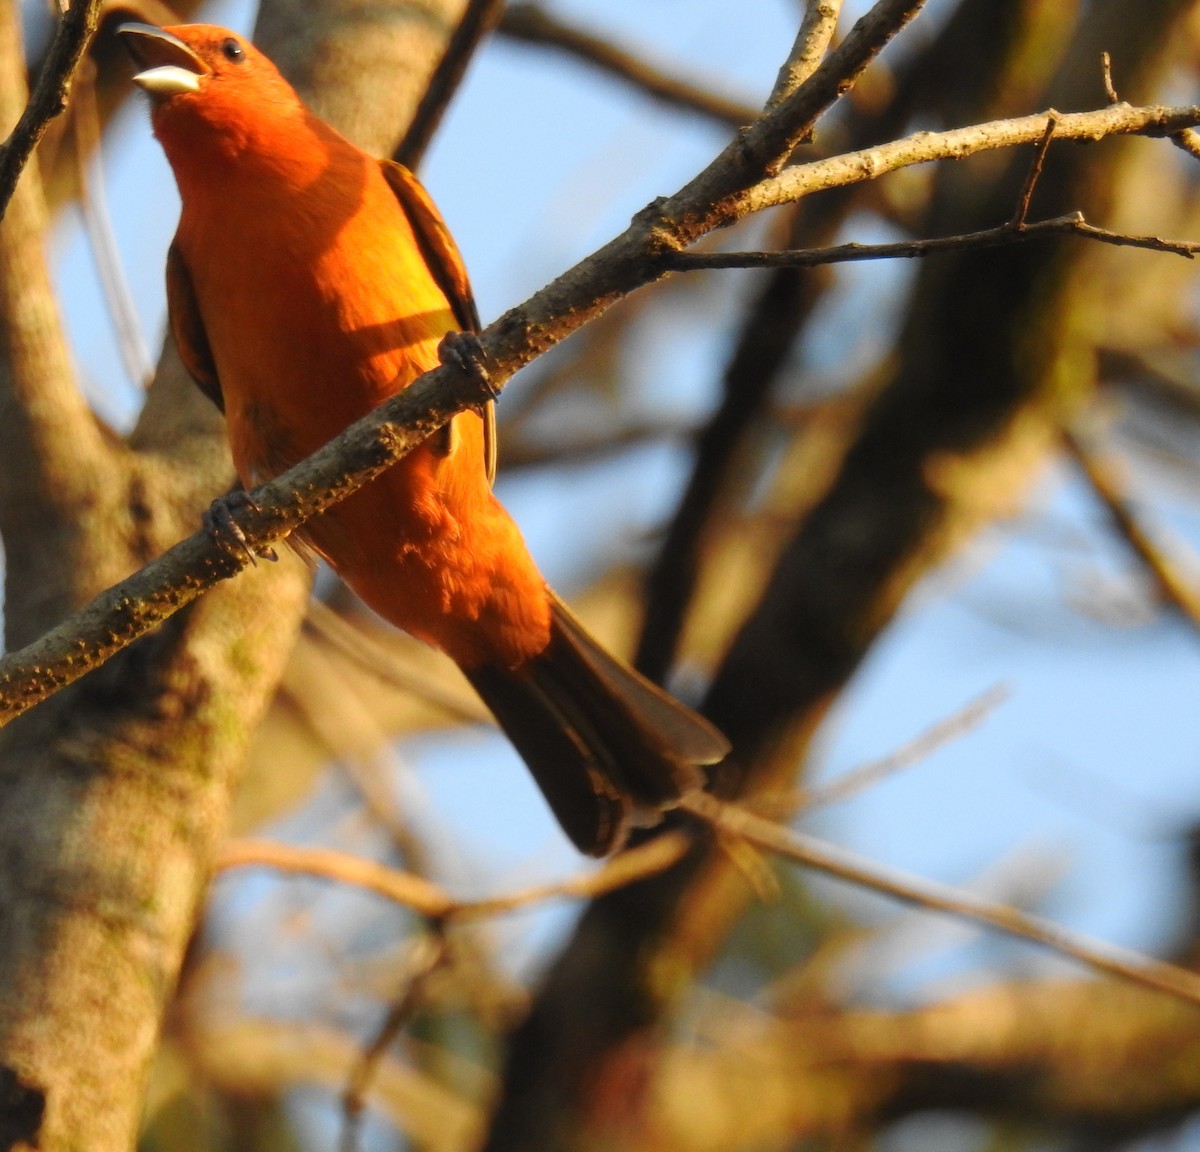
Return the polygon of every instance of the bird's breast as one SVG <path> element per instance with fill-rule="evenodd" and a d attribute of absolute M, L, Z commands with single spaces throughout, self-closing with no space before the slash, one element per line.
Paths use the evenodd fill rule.
<path fill-rule="evenodd" d="M 235 461 L 244 481 L 273 475 L 310 454 L 358 418 L 437 363 L 437 342 L 455 325 L 451 308 L 426 265 L 404 214 L 387 188 L 335 207 L 314 198 L 285 200 L 282 207 L 244 205 L 223 221 L 202 220 L 190 229 L 185 215 L 178 240 L 192 275 L 197 299 L 222 386 Z"/>

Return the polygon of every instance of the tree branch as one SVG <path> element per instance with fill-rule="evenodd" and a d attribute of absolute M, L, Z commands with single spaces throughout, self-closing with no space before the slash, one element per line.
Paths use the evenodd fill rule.
<path fill-rule="evenodd" d="M 97 526 L 109 499 L 119 499 L 115 464 L 120 450 L 104 439 L 78 387 L 47 260 L 48 221 L 38 169 L 34 166 L 9 191 L 5 218 L 0 230 L 0 530 L 6 552 L 6 639 L 10 646 L 27 642 L 118 574 L 97 561 L 111 544 Z M 16 5 L 6 4 L 0 14 L 0 123 L 30 122 L 21 34 Z M 63 54 L 62 48 L 42 73 L 60 76 L 59 84 L 43 83 L 44 91 L 59 92 Z M 0 165 L 18 156 L 21 148 L 11 142 Z M 77 22 L 82 10 L 78 5 L 72 11 Z"/>
<path fill-rule="evenodd" d="M 205 532 L 195 533 L 128 578 L 115 585 L 82 610 L 32 644 L 0 659 L 0 727 L 153 629 L 217 582 L 229 578 L 251 562 L 249 554 L 281 539 L 313 515 L 360 487 L 417 445 L 456 412 L 491 397 L 472 375 L 444 367 L 433 371 L 362 419 L 312 456 L 250 494 L 255 508 L 236 516 L 249 550 L 245 556 L 224 550 Z"/>
<path fill-rule="evenodd" d="M 855 853 L 756 816 L 701 792 L 686 799 L 682 806 L 726 834 L 742 838 L 753 845 L 825 873 L 913 905 L 966 919 L 1033 942 L 1097 970 L 1200 1006 L 1200 974 L 1071 931 L 1049 921 L 973 895 L 863 859 Z"/>
<path fill-rule="evenodd" d="M 73 0 L 60 21 L 52 44 L 29 102 L 6 141 L 0 148 L 0 219 L 3 219 L 20 175 L 50 121 L 64 111 L 74 74 L 98 23 L 101 0 Z"/>
<path fill-rule="evenodd" d="M 415 171 L 418 167 L 454 94 L 460 85 L 468 65 L 484 36 L 493 29 L 500 18 L 504 0 L 470 0 L 428 84 L 405 135 L 393 153 L 393 160 Z"/>
<path fill-rule="evenodd" d="M 590 899 L 658 873 L 678 862 L 688 849 L 689 841 L 682 833 L 665 835 L 615 856 L 598 869 L 554 883 L 538 885 L 493 897 L 466 899 L 454 897 L 442 887 L 422 877 L 343 852 L 327 849 L 298 847 L 277 842 L 242 839 L 229 842 L 220 849 L 214 867 L 218 872 L 240 867 L 263 867 L 292 874 L 318 877 L 359 887 L 436 921 L 474 920 L 502 915 L 554 899 Z"/>
<path fill-rule="evenodd" d="M 1122 103 L 1088 112 L 1072 113 L 1047 112 L 938 132 L 921 132 L 888 143 L 805 164 L 796 164 L 757 184 L 744 195 L 745 207 L 752 211 L 793 201 L 813 192 L 874 179 L 898 169 L 937 160 L 957 159 L 988 150 L 1038 143 L 1044 135 L 1049 116 L 1055 116 L 1054 141 L 1096 141 L 1111 135 L 1141 135 L 1167 138 L 1200 123 L 1200 107 L 1136 106 Z"/>
<path fill-rule="evenodd" d="M 512 3 L 506 7 L 498 30 L 508 38 L 525 43 L 555 48 L 632 85 L 653 99 L 686 111 L 699 114 L 736 129 L 752 122 L 759 116 L 759 110 L 752 105 L 723 96 L 692 80 L 666 72 L 628 50 L 617 46 L 600 36 L 571 25 L 533 3 Z"/>
<path fill-rule="evenodd" d="M 794 91 L 812 74 L 827 51 L 835 33 L 843 0 L 808 0 L 805 14 L 789 57 L 780 69 L 774 86 L 764 108 L 768 111 L 774 109 L 780 102 Z"/>
<path fill-rule="evenodd" d="M 1078 425 L 1063 425 L 1062 436 L 1068 450 L 1107 511 L 1114 527 L 1150 574 L 1162 599 L 1176 609 L 1196 630 L 1200 630 L 1200 591 L 1162 547 L 1153 540 L 1130 501 L 1119 478 L 1116 465 L 1091 442 L 1091 438 Z"/>
<path fill-rule="evenodd" d="M 742 268 L 767 269 L 784 268 L 810 268 L 832 264 L 882 259 L 915 258 L 966 249 L 981 249 L 1071 235 L 1116 246 L 1131 247 L 1178 255 L 1192 260 L 1200 250 L 1200 241 L 1184 241 L 1112 231 L 1088 224 L 1082 212 L 1076 211 L 1065 215 L 1033 222 L 1009 221 L 995 227 L 952 236 L 873 244 L 848 243 L 820 248 L 754 252 L 681 252 L 668 254 L 662 259 L 673 272 Z"/>

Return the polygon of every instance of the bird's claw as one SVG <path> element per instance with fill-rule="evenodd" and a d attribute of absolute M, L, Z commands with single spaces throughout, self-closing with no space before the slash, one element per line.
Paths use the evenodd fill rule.
<path fill-rule="evenodd" d="M 492 384 L 486 365 L 486 357 L 479 337 L 476 333 L 467 331 L 451 331 L 444 336 L 438 346 L 438 353 L 441 363 L 452 367 L 472 377 L 494 400 L 499 392 Z"/>
<path fill-rule="evenodd" d="M 277 561 L 279 555 L 271 545 L 263 545 L 256 549 L 252 548 L 242 529 L 234 518 L 234 512 L 239 509 L 259 510 L 258 506 L 244 489 L 237 488 L 213 501 L 202 517 L 203 528 L 219 547 L 228 554 L 238 558 L 245 557 L 255 567 L 259 557 L 272 562 Z"/>

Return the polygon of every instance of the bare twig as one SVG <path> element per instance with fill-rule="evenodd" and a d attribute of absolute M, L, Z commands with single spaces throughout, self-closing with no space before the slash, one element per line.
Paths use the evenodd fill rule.
<path fill-rule="evenodd" d="M 734 128 L 751 123 L 760 113 L 752 104 L 721 96 L 698 83 L 677 75 L 672 75 L 603 38 L 562 21 L 534 3 L 515 3 L 508 6 L 499 25 L 500 32 L 514 40 L 551 47 L 567 53 L 602 71 L 630 83 L 651 97 L 672 106 L 703 115 Z"/>
<path fill-rule="evenodd" d="M 1011 697 L 1009 689 L 1002 685 L 997 685 L 884 757 L 864 763 L 820 787 L 804 791 L 799 797 L 800 805 L 806 812 L 821 806 L 844 802 L 899 771 L 925 758 L 950 741 L 958 739 L 978 726 Z"/>
<path fill-rule="evenodd" d="M 1182 573 L 1175 560 L 1152 538 L 1129 499 L 1114 463 L 1107 458 L 1107 453 L 1095 446 L 1080 427 L 1073 425 L 1063 425 L 1062 438 L 1099 499 L 1103 502 L 1116 529 L 1150 573 L 1163 600 L 1178 610 L 1196 629 L 1200 631 L 1200 589 Z"/>
<path fill-rule="evenodd" d="M 359 1146 L 360 1119 L 378 1066 L 404 1026 L 412 1019 L 420 1005 L 430 978 L 449 961 L 449 945 L 442 922 L 434 921 L 430 932 L 416 940 L 403 971 L 404 991 L 393 1005 L 373 1041 L 364 1051 L 350 1075 L 342 1097 L 343 1123 L 340 1144 L 341 1152 L 356 1152 Z"/>
<path fill-rule="evenodd" d="M 4 215 L 20 174 L 50 121 L 65 109 L 74 74 L 98 23 L 101 0 L 74 0 L 62 17 L 44 64 L 25 110 L 0 150 L 0 220 Z"/>
<path fill-rule="evenodd" d="M 809 163 L 789 166 L 745 192 L 744 208 L 753 211 L 793 201 L 816 191 L 872 180 L 898 169 L 937 160 L 956 159 L 984 151 L 1039 142 L 1045 132 L 1048 113 L 1043 113 L 938 132 L 920 132 L 898 140 Z M 1058 114 L 1054 135 L 1056 140 L 1095 141 L 1108 135 L 1171 136 L 1200 124 L 1200 107 L 1133 106 L 1121 104 L 1087 112 Z"/>
<path fill-rule="evenodd" d="M 1195 158 L 1200 159 L 1200 133 L 1194 129 L 1188 128 L 1174 134 L 1170 138 L 1175 145 Z"/>
<path fill-rule="evenodd" d="M 1031 200 L 1038 181 L 1042 173 L 1057 122 L 1057 113 L 1052 109 L 1048 114 L 1044 132 L 1036 150 L 1035 155 L 1018 198 L 1017 205 L 1010 223 L 1011 227 L 1018 231 L 1026 226 Z"/>
<path fill-rule="evenodd" d="M 1112 61 L 1109 52 L 1105 51 L 1101 53 L 1102 78 L 1106 96 L 1112 105 L 1121 102 L 1113 81 L 1112 70 Z"/>
<path fill-rule="evenodd" d="M 850 242 L 830 247 L 772 252 L 673 252 L 663 259 L 673 272 L 737 268 L 817 267 L 821 265 L 879 259 L 918 258 L 957 250 L 996 247 L 1066 235 L 1073 235 L 1116 246 L 1134 247 L 1193 258 L 1200 252 L 1200 242 L 1176 240 L 1110 231 L 1089 224 L 1079 212 L 1031 223 L 1010 221 L 996 227 L 958 235 L 869 245 Z"/>
<path fill-rule="evenodd" d="M 773 109 L 811 75 L 828 49 L 836 30 L 841 7 L 841 0 L 808 0 L 805 14 L 789 57 L 780 69 L 774 86 L 764 108 L 768 111 Z"/>
<path fill-rule="evenodd" d="M 462 17 L 450 39 L 403 138 L 393 153 L 393 159 L 414 170 L 418 167 L 451 99 L 461 83 L 467 67 L 482 38 L 494 28 L 499 19 L 505 0 L 469 0 Z"/>
<path fill-rule="evenodd" d="M 682 833 L 675 832 L 658 836 L 637 847 L 622 852 L 595 871 L 548 884 L 533 886 L 500 896 L 473 900 L 458 899 L 427 879 L 336 850 L 298 847 L 275 842 L 244 839 L 233 840 L 221 849 L 214 866 L 216 871 L 255 866 L 345 883 L 370 891 L 435 921 L 478 919 L 505 914 L 553 899 L 590 899 L 669 868 L 685 854 L 691 841 Z"/>
<path fill-rule="evenodd" d="M 732 805 L 727 805 L 704 793 L 685 799 L 683 807 L 724 833 L 741 836 L 763 849 L 844 880 L 919 907 L 977 922 L 1032 942 L 1073 959 L 1093 969 L 1171 995 L 1190 1003 L 1200 1004 L 1200 974 L 1067 930 L 1057 924 L 943 885 L 868 861 L 845 849 L 763 819 Z"/>

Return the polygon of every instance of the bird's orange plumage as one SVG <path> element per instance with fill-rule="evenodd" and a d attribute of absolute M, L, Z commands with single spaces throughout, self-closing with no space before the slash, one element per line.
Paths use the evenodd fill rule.
<path fill-rule="evenodd" d="M 196 25 L 161 30 L 127 25 L 132 53 L 147 69 L 137 77 L 152 95 L 154 128 L 176 176 L 183 207 L 168 269 L 172 325 L 188 368 L 226 412 L 235 466 L 247 486 L 273 476 L 315 451 L 360 416 L 437 364 L 441 337 L 472 322 L 473 308 L 460 258 L 429 198 L 407 171 L 369 157 L 309 111 L 263 55 L 224 29 Z M 514 523 L 491 492 L 484 418 L 468 411 L 380 477 L 305 526 L 305 536 L 364 600 L 389 621 L 446 652 L 467 672 L 517 742 L 571 835 L 587 851 L 607 851 L 619 841 L 632 810 L 668 803 L 696 778 L 689 765 L 718 759 L 724 743 L 704 722 L 599 654 L 544 584 Z M 591 747 L 609 742 L 606 724 L 639 726 L 647 709 L 681 731 L 664 733 L 656 719 L 619 755 Z M 638 766 L 615 761 L 641 757 L 648 738 L 663 778 L 638 789 Z M 582 758 L 583 784 L 546 782 L 574 748 Z M 563 813 L 592 796 L 601 815 Z M 563 730 L 556 734 L 528 733 L 548 717 Z"/>

